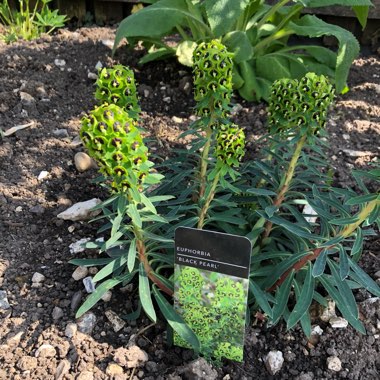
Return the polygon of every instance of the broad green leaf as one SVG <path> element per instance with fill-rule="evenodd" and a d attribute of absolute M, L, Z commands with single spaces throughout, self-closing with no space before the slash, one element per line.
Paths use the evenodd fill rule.
<path fill-rule="evenodd" d="M 251 42 L 250 42 L 248 37 L 246 33 L 241 31 L 235 31 L 227 33 L 224 37 L 222 41 L 226 46 L 229 51 L 234 53 L 233 59 L 235 63 L 239 63 L 243 61 L 246 61 L 252 58 L 253 51 Z M 237 88 L 241 86 L 236 86 L 236 82 L 234 79 L 234 83 Z"/>
<path fill-rule="evenodd" d="M 185 40 L 178 44 L 176 51 L 176 55 L 180 63 L 186 66 L 191 67 L 193 66 L 193 52 L 197 46 L 197 43 L 193 41 Z"/>
<path fill-rule="evenodd" d="M 127 266 L 129 271 L 132 272 L 133 268 L 134 270 L 136 256 L 137 252 L 136 245 L 136 238 L 135 238 L 131 241 L 128 253 Z"/>
<path fill-rule="evenodd" d="M 175 55 L 175 51 L 176 50 L 163 47 L 158 49 L 153 52 L 147 54 L 138 61 L 139 64 L 146 64 L 146 63 L 161 59 L 165 59 Z"/>
<path fill-rule="evenodd" d="M 174 309 L 160 292 L 154 285 L 153 287 L 153 293 L 160 309 L 162 313 L 168 322 L 171 327 L 178 333 L 180 337 L 190 344 L 193 349 L 198 353 L 200 349 L 200 344 L 198 339 L 194 332 L 190 328 L 184 321 L 182 318 Z"/>
<path fill-rule="evenodd" d="M 288 299 L 290 294 L 292 282 L 293 282 L 294 271 L 292 271 L 288 276 L 282 285 L 278 288 L 277 289 L 275 298 L 277 303 L 274 305 L 272 323 L 275 324 L 279 321 L 284 312 L 287 305 Z"/>
<path fill-rule="evenodd" d="M 148 317 L 155 323 L 157 319 L 153 304 L 152 302 L 150 286 L 148 277 L 144 267 L 144 263 L 140 263 L 139 270 L 139 297 L 143 308 Z"/>
<path fill-rule="evenodd" d="M 339 245 L 339 270 L 340 278 L 343 282 L 348 275 L 349 271 L 349 267 L 348 258 L 343 246 Z"/>
<path fill-rule="evenodd" d="M 186 19 L 194 23 L 199 27 L 205 30 L 209 29 L 202 20 L 189 11 L 186 0 L 162 0 L 154 4 L 144 8 L 124 19 L 120 24 L 117 30 L 113 48 L 113 53 L 123 38 L 134 37 L 157 37 L 162 36 L 168 33 L 177 25 L 183 25 L 185 20 Z"/>
<path fill-rule="evenodd" d="M 219 37 L 224 35 L 233 29 L 233 27 L 243 11 L 244 11 L 245 7 L 249 4 L 249 0 L 206 0 L 203 2 L 206 12 L 207 18 L 214 36 L 215 37 Z"/>
<path fill-rule="evenodd" d="M 129 204 L 127 213 L 128 215 L 132 220 L 133 224 L 135 224 L 138 228 L 142 228 L 142 223 L 139 212 L 135 204 L 134 203 L 130 203 L 132 204 Z"/>
<path fill-rule="evenodd" d="M 287 328 L 290 329 L 300 320 L 305 313 L 307 313 L 312 301 L 313 297 L 315 282 L 314 278 L 312 275 L 312 268 L 309 262 L 307 269 L 305 280 L 303 284 L 302 289 L 296 304 L 293 309 L 287 321 Z"/>
<path fill-rule="evenodd" d="M 348 261 L 351 268 L 357 276 L 353 276 L 352 273 L 350 275 L 354 280 L 358 282 L 371 293 L 378 297 L 380 297 L 380 288 L 378 284 L 351 259 L 349 257 Z"/>
<path fill-rule="evenodd" d="M 75 317 L 78 318 L 94 306 L 101 298 L 106 292 L 127 279 L 132 278 L 136 273 L 134 272 L 122 277 L 114 278 L 105 281 L 96 287 L 96 289 L 86 300 L 78 310 Z"/>
<path fill-rule="evenodd" d="M 339 40 L 339 45 L 336 65 L 335 80 L 336 89 L 339 93 L 343 91 L 346 86 L 346 82 L 349 70 L 353 61 L 357 56 L 359 52 L 359 44 L 354 36 L 348 31 L 338 26 L 326 23 L 314 15 L 306 15 L 295 22 L 289 22 L 289 28 L 297 34 L 302 36 L 315 37 L 321 37 L 325 35 L 335 36 Z"/>
<path fill-rule="evenodd" d="M 271 320 L 273 317 L 273 312 L 269 304 L 268 299 L 266 295 L 266 292 L 261 289 L 254 281 L 250 280 L 249 285 L 251 291 L 256 301 L 260 307 L 269 317 Z"/>
<path fill-rule="evenodd" d="M 353 245 L 351 251 L 351 255 L 353 258 L 353 260 L 357 262 L 359 260 L 363 247 L 363 241 L 364 237 L 363 234 L 363 230 L 359 227 L 358 226 L 356 233 L 356 237 Z"/>

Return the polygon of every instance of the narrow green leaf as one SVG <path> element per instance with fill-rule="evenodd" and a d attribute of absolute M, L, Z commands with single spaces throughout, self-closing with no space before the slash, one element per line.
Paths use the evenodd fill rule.
<path fill-rule="evenodd" d="M 339 218 L 333 219 L 329 221 L 330 224 L 339 225 L 346 225 L 350 224 L 355 223 L 359 220 L 358 216 L 352 216 L 354 217 L 343 218 Z"/>
<path fill-rule="evenodd" d="M 150 286 L 148 277 L 144 267 L 143 263 L 140 263 L 139 270 L 139 297 L 143 308 L 148 317 L 155 323 L 157 319 L 153 304 L 152 302 Z"/>
<path fill-rule="evenodd" d="M 120 268 L 127 263 L 127 253 L 128 252 L 124 251 L 125 253 L 121 256 L 115 259 L 111 262 L 109 263 L 98 272 L 96 274 L 93 279 L 94 282 L 98 282 L 102 280 Z"/>
<path fill-rule="evenodd" d="M 161 59 L 165 59 L 175 55 L 175 51 L 176 50 L 165 47 L 161 47 L 154 51 L 147 54 L 138 61 L 139 64 L 145 64 L 152 61 Z"/>
<path fill-rule="evenodd" d="M 312 273 L 314 277 L 318 277 L 323 274 L 325 269 L 327 257 L 327 249 L 324 249 L 319 255 L 314 263 Z"/>
<path fill-rule="evenodd" d="M 134 270 L 136 256 L 137 252 L 136 247 L 136 238 L 135 238 L 131 241 L 128 253 L 127 266 L 129 271 L 132 272 L 133 268 Z"/>
<path fill-rule="evenodd" d="M 290 294 L 292 282 L 293 282 L 294 271 L 292 271 L 288 276 L 282 285 L 278 288 L 277 289 L 275 298 L 277 303 L 275 305 L 273 309 L 273 314 L 272 323 L 275 324 L 279 321 L 284 312 L 287 305 L 288 299 Z"/>
<path fill-rule="evenodd" d="M 357 305 L 355 299 L 351 290 L 345 280 L 342 281 L 336 268 L 337 264 L 332 261 L 333 260 L 328 259 L 328 265 L 331 271 L 332 276 L 342 298 L 344 299 L 346 307 L 349 311 L 352 316 L 357 319 L 359 314 Z"/>
<path fill-rule="evenodd" d="M 374 295 L 378 297 L 380 297 L 380 288 L 378 284 L 362 269 L 356 264 L 356 262 L 349 258 L 348 257 L 349 264 L 351 268 L 357 276 L 353 276 L 351 272 L 350 276 L 359 283 L 366 289 Z"/>
<path fill-rule="evenodd" d="M 257 195 L 275 196 L 276 196 L 276 193 L 273 191 L 261 188 L 251 188 L 246 190 L 249 194 L 250 193 Z"/>
<path fill-rule="evenodd" d="M 348 258 L 343 246 L 339 245 L 339 270 L 340 278 L 343 282 L 348 275 L 349 271 L 349 267 Z"/>
<path fill-rule="evenodd" d="M 309 262 L 305 279 L 299 298 L 290 315 L 287 322 L 287 328 L 290 329 L 300 320 L 305 313 L 307 313 L 312 301 L 313 297 L 315 282 L 314 278 L 312 274 L 312 268 Z"/>
<path fill-rule="evenodd" d="M 338 308 L 341 312 L 344 318 L 357 330 L 363 334 L 366 334 L 366 330 L 362 323 L 358 319 L 358 318 L 353 315 L 350 310 L 346 305 L 346 303 L 344 299 L 340 293 L 332 283 L 330 278 L 325 275 L 319 276 L 319 280 L 325 288 L 334 301 L 335 301 Z"/>
<path fill-rule="evenodd" d="M 142 203 L 147 207 L 149 211 L 150 211 L 154 214 L 157 214 L 156 208 L 155 207 L 148 197 L 146 197 L 144 193 L 140 193 Z"/>
<path fill-rule="evenodd" d="M 356 238 L 352 247 L 351 251 L 351 255 L 353 258 L 353 260 L 357 262 L 359 260 L 363 247 L 363 242 L 364 238 L 362 229 L 359 227 L 358 226 L 356 233 Z"/>
<path fill-rule="evenodd" d="M 172 199 L 176 198 L 175 197 L 171 195 L 156 195 L 158 196 L 153 196 L 149 197 L 149 200 L 153 203 L 166 201 Z"/>
<path fill-rule="evenodd" d="M 348 205 L 354 205 L 366 203 L 371 201 L 377 198 L 378 196 L 379 195 L 375 193 L 373 194 L 367 194 L 351 198 L 345 203 Z"/>
<path fill-rule="evenodd" d="M 132 220 L 132 221 L 138 228 L 142 228 L 142 223 L 139 212 L 135 204 L 131 203 L 128 207 L 128 214 Z"/>
<path fill-rule="evenodd" d="M 78 310 L 75 317 L 78 318 L 94 306 L 101 298 L 106 292 L 125 280 L 129 278 L 133 278 L 136 272 L 134 272 L 122 277 L 118 278 L 114 278 L 106 280 L 96 287 L 96 290 L 92 293 L 90 295 Z"/>
<path fill-rule="evenodd" d="M 123 232 L 119 231 L 118 231 L 107 240 L 103 245 L 101 249 L 103 251 L 105 251 L 109 249 L 119 243 L 119 239 L 123 236 Z"/>
<path fill-rule="evenodd" d="M 266 295 L 266 292 L 261 289 L 254 281 L 250 280 L 249 285 L 250 288 L 256 301 L 261 308 L 269 317 L 271 320 L 273 317 L 273 312 L 269 304 L 268 299 Z"/>
<path fill-rule="evenodd" d="M 179 315 L 155 286 L 153 286 L 153 293 L 160 309 L 162 313 L 174 331 L 176 331 L 182 339 L 183 339 L 198 353 L 200 349 L 200 344 L 198 339 L 194 332 L 190 328 L 184 321 L 180 315 Z"/>
<path fill-rule="evenodd" d="M 100 258 L 98 259 L 73 259 L 69 261 L 69 263 L 74 265 L 81 266 L 89 267 L 94 266 L 100 266 L 105 265 L 114 260 L 111 258 Z"/>
<path fill-rule="evenodd" d="M 145 237 L 154 241 L 157 241 L 165 243 L 174 243 L 174 241 L 173 239 L 165 238 L 165 237 L 154 234 L 147 231 L 145 231 L 143 232 Z"/>

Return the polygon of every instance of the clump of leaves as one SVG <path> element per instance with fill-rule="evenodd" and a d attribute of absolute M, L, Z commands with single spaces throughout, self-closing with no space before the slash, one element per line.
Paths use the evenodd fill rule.
<path fill-rule="evenodd" d="M 0 5 L 0 22 L 5 25 L 6 29 L 5 35 L 0 35 L 0 38 L 4 39 L 7 43 L 15 42 L 19 39 L 30 40 L 38 38 L 43 33 L 51 34 L 56 28 L 63 27 L 68 18 L 64 15 L 59 15 L 57 10 L 51 10 L 48 5 L 52 0 L 36 0 L 33 7 L 30 6 L 29 0 L 25 0 L 19 1 L 19 10 L 14 9 L 9 5 L 8 0 L 4 0 Z"/>
<path fill-rule="evenodd" d="M 300 78 L 308 72 L 327 75 L 334 81 L 338 92 L 347 91 L 346 81 L 350 66 L 359 52 L 359 44 L 350 32 L 338 26 L 327 23 L 316 16 L 302 13 L 305 8 L 317 8 L 333 5 L 347 6 L 352 8 L 364 29 L 369 8 L 372 4 L 370 0 L 293 0 L 272 1 L 258 0 L 223 0 L 219 1 L 209 0 L 204 1 L 192 0 L 159 0 L 127 17 L 121 23 L 115 36 L 114 51 L 123 38 L 127 38 L 128 44 L 133 47 L 141 40 L 149 53 L 139 61 L 143 63 L 176 55 L 181 64 L 192 66 L 192 52 L 199 43 L 220 37 L 230 52 L 234 52 L 234 86 L 242 97 L 248 100 L 269 99 L 270 88 L 273 81 L 283 78 Z M 316 44 L 288 44 L 291 36 L 318 38 L 325 36 L 335 36 L 340 44 L 336 52 Z M 178 32 L 180 39 L 176 47 L 167 45 L 163 37 Z"/>
<path fill-rule="evenodd" d="M 97 160 L 104 174 L 113 178 L 113 195 L 99 206 L 108 222 L 99 231 L 109 231 L 109 237 L 105 243 L 91 243 L 86 246 L 107 253 L 108 258 L 73 260 L 76 265 L 104 266 L 93 279 L 98 285 L 79 310 L 77 316 L 81 315 L 96 303 L 107 290 L 120 283 L 126 284 L 138 274 L 139 301 L 142 309 L 154 322 L 157 318 L 152 296 L 169 324 L 188 345 L 199 351 L 204 352 L 197 336 L 174 310 L 167 298 L 173 295 L 173 235 L 178 226 L 204 228 L 244 236 L 250 239 L 253 246 L 249 287 L 249 302 L 253 314 L 260 308 L 270 326 L 283 319 L 289 329 L 300 324 L 306 335 L 311 335 L 310 305 L 314 301 L 326 307 L 328 298 L 332 298 L 343 316 L 358 331 L 365 333 L 365 328 L 360 319 L 352 289 L 364 288 L 376 296 L 380 296 L 380 287 L 357 265 L 363 250 L 364 237 L 376 234 L 371 225 L 380 225 L 380 194 L 368 191 L 367 182 L 380 182 L 380 169 L 353 172 L 362 194 L 347 189 L 333 188 L 326 172 L 329 160 L 324 156 L 327 112 L 334 98 L 335 90 L 324 75 L 309 73 L 300 79 L 282 79 L 274 82 L 269 91 L 269 132 L 261 142 L 264 159 L 242 162 L 245 146 L 244 131 L 232 123 L 229 116 L 232 78 L 233 73 L 231 55 L 219 40 L 199 44 L 194 51 L 194 83 L 198 118 L 183 135 L 193 135 L 190 148 L 179 150 L 169 159 L 159 165 L 165 169 L 166 178 L 156 173 L 146 157 L 147 152 L 134 121 L 116 104 L 100 106 L 83 119 L 81 135 L 90 154 Z M 313 209 L 313 215 L 304 214 L 305 205 Z M 220 346 L 220 357 L 230 347 Z M 187 289 L 190 298 L 196 289 Z M 141 150 L 136 151 L 135 142 Z"/>

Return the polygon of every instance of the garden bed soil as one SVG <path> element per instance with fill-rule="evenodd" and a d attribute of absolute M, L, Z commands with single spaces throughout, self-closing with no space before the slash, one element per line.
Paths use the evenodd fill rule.
<path fill-rule="evenodd" d="M 380 303 L 363 290 L 356 293 L 367 335 L 361 335 L 350 327 L 337 329 L 318 319 L 314 322 L 324 330 L 319 341 L 308 341 L 298 327 L 287 332 L 283 323 L 271 328 L 252 320 L 247 331 L 243 364 L 226 361 L 220 369 L 193 359 L 192 351 L 166 345 L 166 326 L 161 322 L 152 327 L 146 317 L 128 322 L 117 334 L 104 313 L 109 309 L 121 316 L 132 311 L 136 297 L 136 288 L 114 291 L 110 302 L 101 302 L 92 310 L 97 319 L 91 334 L 78 333 L 69 339 L 66 326 L 74 321 L 75 310 L 86 295 L 81 281 L 75 281 L 71 276 L 75 268 L 67 262 L 75 256 L 87 257 L 91 251 L 74 255 L 70 253 L 69 245 L 83 238 L 94 238 L 99 224 L 95 223 L 63 221 L 56 216 L 74 203 L 97 197 L 105 200 L 107 193 L 91 181 L 98 175 L 96 169 L 79 173 L 74 164 L 74 154 L 84 149 L 71 141 L 78 135 L 82 113 L 94 107 L 94 80 L 89 78 L 89 72 L 95 73 L 98 61 L 105 65 L 121 63 L 134 68 L 140 92 L 142 113 L 141 124 L 154 138 L 150 144 L 152 150 L 165 157 L 178 142 L 178 135 L 190 124 L 193 106 L 190 71 L 173 61 L 151 63 L 142 68 L 136 64 L 143 51 L 131 52 L 122 47 L 111 59 L 111 50 L 114 28 L 81 28 L 74 32 L 62 30 L 54 37 L 47 36 L 32 42 L 19 42 L 9 46 L 0 42 L 0 128 L 5 131 L 12 127 L 33 122 L 31 126 L 0 140 L 0 290 L 5 291 L 10 308 L 0 308 L 0 379 L 235 379 L 378 379 L 380 375 Z M 328 123 L 331 163 L 335 170 L 334 181 L 341 187 L 355 186 L 349 174 L 353 168 L 366 169 L 376 162 L 379 152 L 380 114 L 380 56 L 375 53 L 363 55 L 354 62 L 349 79 L 350 93 L 338 97 Z M 266 114 L 264 105 L 247 103 L 236 97 L 236 121 L 246 129 L 249 157 L 256 157 L 258 149 L 256 141 L 265 131 Z M 149 355 L 139 368 L 129 369 L 112 366 L 114 351 L 133 342 Z M 366 243 L 361 265 L 374 278 L 380 274 L 379 240 L 373 239 Z M 265 367 L 264 358 L 272 350 L 282 351 L 284 362 L 278 373 L 271 375 Z M 342 368 L 338 372 L 327 368 L 327 359 L 334 356 L 338 357 Z M 46 277 L 39 287 L 31 283 L 36 271 Z M 42 171 L 48 172 L 43 179 L 37 179 Z"/>

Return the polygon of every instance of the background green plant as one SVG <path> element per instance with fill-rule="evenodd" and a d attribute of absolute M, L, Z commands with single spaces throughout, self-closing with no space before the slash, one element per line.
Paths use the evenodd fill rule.
<path fill-rule="evenodd" d="M 332 298 L 343 316 L 358 331 L 365 333 L 365 328 L 360 320 L 353 289 L 364 288 L 376 296 L 380 296 L 380 288 L 358 265 L 365 237 L 377 234 L 373 227 L 380 225 L 380 196 L 377 190 L 380 179 L 380 169 L 353 172 L 360 194 L 350 189 L 333 188 L 327 169 L 330 163 L 324 153 L 326 146 L 326 121 L 328 109 L 334 98 L 334 89 L 325 76 L 309 73 L 300 79 L 282 79 L 274 82 L 270 89 L 269 106 L 269 132 L 260 142 L 263 154 L 257 160 L 240 162 L 244 141 L 241 129 L 231 123 L 229 118 L 232 72 L 230 54 L 220 41 L 214 40 L 207 43 L 201 43 L 194 52 L 194 83 L 198 118 L 182 136 L 193 135 L 189 149 L 177 149 L 168 161 L 156 157 L 155 169 L 165 171 L 165 179 L 150 169 L 144 182 L 132 181 L 130 187 L 114 189 L 115 193 L 99 206 L 107 223 L 99 230 L 109 236 L 105 243 L 90 243 L 86 246 L 107 253 L 108 258 L 73 260 L 74 265 L 103 266 L 94 279 L 98 286 L 77 312 L 78 317 L 95 304 L 108 289 L 118 284 L 130 281 L 138 274 L 139 308 L 126 318 L 136 318 L 142 308 L 154 322 L 156 318 L 155 303 L 176 332 L 196 350 L 201 347 L 198 338 L 175 311 L 166 297 L 173 294 L 174 232 L 178 226 L 204 228 L 249 237 L 253 247 L 251 265 L 249 301 L 252 313 L 261 308 L 270 326 L 284 320 L 289 330 L 300 324 L 306 335 L 311 335 L 311 321 L 308 309 L 313 301 L 326 307 L 328 298 Z M 112 141 L 115 132 L 112 119 L 93 120 L 86 116 L 82 124 L 86 132 L 98 130 L 88 136 L 81 134 L 86 145 L 95 143 L 86 141 L 88 137 L 96 139 L 99 131 L 107 141 Z M 88 151 L 102 165 L 113 168 L 114 153 L 107 142 L 104 155 L 92 152 L 93 144 Z M 307 204 L 317 213 L 315 222 L 303 211 Z M 102 115 L 116 107 L 123 112 L 129 112 L 114 104 L 105 106 Z M 137 165 L 129 167 L 132 174 L 140 171 Z M 153 174 L 154 181 L 146 181 Z M 115 172 L 105 172 L 112 177 Z M 128 153 L 130 141 L 125 148 Z"/>
<path fill-rule="evenodd" d="M 114 51 L 123 37 L 127 38 L 128 44 L 133 46 L 142 40 L 149 53 L 139 61 L 143 63 L 176 55 L 181 64 L 192 66 L 191 53 L 200 42 L 220 37 L 229 50 L 234 53 L 234 86 L 242 97 L 248 100 L 269 99 L 269 87 L 273 81 L 282 78 L 300 78 L 308 72 L 327 75 L 334 81 L 338 92 L 347 91 L 346 81 L 350 66 L 359 52 L 359 45 L 352 33 L 338 26 L 326 23 L 314 15 L 306 15 L 301 13 L 304 8 L 316 8 L 333 5 L 351 6 L 364 29 L 371 0 L 303 0 L 270 2 L 263 0 L 204 0 L 159 0 L 149 2 L 153 4 L 124 19 L 117 30 L 114 46 Z M 336 36 L 339 44 L 337 52 L 315 44 L 288 44 L 291 35 L 302 37 Z M 178 32 L 181 41 L 174 47 L 168 45 L 163 37 Z"/>
<path fill-rule="evenodd" d="M 50 10 L 48 4 L 53 0 L 37 0 L 33 8 L 29 4 L 29 0 L 19 0 L 19 10 L 11 8 L 7 0 L 3 0 L 0 4 L 0 22 L 6 26 L 6 33 L 0 36 L 3 39 L 8 43 L 16 41 L 20 38 L 26 40 L 31 40 L 37 38 L 43 33 L 51 34 L 56 28 L 63 27 L 68 18 L 64 15 L 59 15 L 57 10 Z"/>

